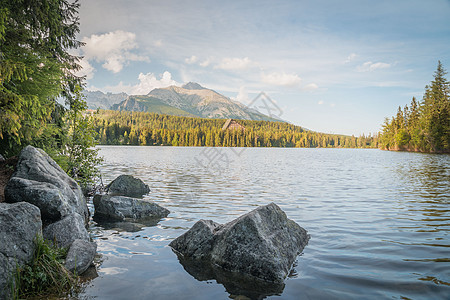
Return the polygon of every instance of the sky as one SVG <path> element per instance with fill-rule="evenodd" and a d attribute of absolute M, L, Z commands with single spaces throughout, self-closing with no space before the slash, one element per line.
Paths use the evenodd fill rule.
<path fill-rule="evenodd" d="M 191 82 L 196 82 L 244 104 L 249 104 L 260 92 L 264 92 L 279 106 L 281 119 L 320 132 L 352 135 L 373 134 L 380 130 L 385 117 L 392 117 L 399 107 L 410 103 L 413 96 L 422 100 L 425 86 L 431 82 L 439 59 L 448 71 L 450 67 L 450 0 L 367 0 L 227 1 L 201 1 L 95 0 L 80 0 L 80 32 L 78 38 L 87 44 L 74 52 L 84 57 L 80 64 L 84 67 L 79 74 L 86 76 L 87 89 L 113 93 L 146 94 L 153 89 Z"/>

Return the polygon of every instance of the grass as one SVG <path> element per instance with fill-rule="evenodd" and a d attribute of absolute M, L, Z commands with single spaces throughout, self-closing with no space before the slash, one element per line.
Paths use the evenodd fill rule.
<path fill-rule="evenodd" d="M 13 299 L 35 298 L 34 297 L 42 298 L 48 295 L 57 295 L 66 294 L 71 291 L 77 282 L 77 277 L 67 270 L 64 266 L 64 260 L 67 254 L 68 249 L 62 249 L 55 246 L 44 240 L 39 234 L 35 239 L 35 252 L 32 260 L 29 264 L 17 268 L 15 276 L 15 287 L 12 287 L 13 291 Z"/>

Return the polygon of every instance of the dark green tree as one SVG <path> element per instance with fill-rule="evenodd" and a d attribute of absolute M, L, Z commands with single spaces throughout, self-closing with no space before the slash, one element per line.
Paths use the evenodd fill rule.
<path fill-rule="evenodd" d="M 79 47 L 81 44 L 76 38 L 79 28 L 77 12 L 79 5 L 77 1 L 55 0 L 0 0 L 0 153 L 10 156 L 17 153 L 27 144 L 38 144 L 50 138 L 58 138 L 58 123 L 62 121 L 61 107 L 57 105 L 58 96 L 70 103 L 73 97 L 74 87 L 81 84 L 83 79 L 74 75 L 80 67 L 78 63 L 79 57 L 70 54 L 68 50 Z"/>
<path fill-rule="evenodd" d="M 434 79 L 429 86 L 426 86 L 425 95 L 424 93 L 422 110 L 423 118 L 422 120 L 423 124 L 425 137 L 427 141 L 429 149 L 434 152 L 438 152 L 448 150 L 450 146 L 450 82 L 444 77 L 447 73 L 443 67 L 441 62 L 439 60 L 437 69 L 434 74 Z"/>

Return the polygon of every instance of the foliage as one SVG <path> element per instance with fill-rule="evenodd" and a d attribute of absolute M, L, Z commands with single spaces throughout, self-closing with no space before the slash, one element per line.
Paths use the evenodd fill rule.
<path fill-rule="evenodd" d="M 83 44 L 75 39 L 79 29 L 79 19 L 77 13 L 79 6 L 78 1 L 58 0 L 0 0 L 0 147 L 0 153 L 8 157 L 17 154 L 28 144 L 41 148 L 53 158 L 73 177 L 81 184 L 89 183 L 97 173 L 96 165 L 100 162 L 96 150 L 91 149 L 95 144 L 93 139 L 92 122 L 91 117 L 81 115 L 87 107 L 80 95 L 80 88 L 85 78 L 74 75 L 80 67 L 78 63 L 80 58 L 69 53 L 70 49 L 77 48 Z M 66 108 L 57 101 L 65 100 Z"/>
<path fill-rule="evenodd" d="M 427 152 L 450 152 L 450 83 L 445 79 L 446 72 L 439 60 L 438 66 L 430 86 L 426 86 L 424 95 L 422 100 L 419 104 L 413 96 L 410 107 L 406 106 L 403 110 L 399 106 L 397 115 L 390 120 L 386 118 L 380 138 L 380 144 L 382 148 L 394 150 L 405 150 Z"/>
<path fill-rule="evenodd" d="M 61 96 L 70 101 L 74 86 L 81 83 L 82 79 L 73 74 L 79 69 L 79 57 L 69 54 L 67 50 L 82 45 L 76 38 L 79 28 L 77 12 L 79 5 L 77 1 L 57 0 L 37 0 L 33 1 L 17 0 L 0 0 L 0 152 L 6 156 L 16 155 L 26 144 L 39 144 L 50 139 L 51 143 L 44 143 L 47 147 L 52 143 L 61 144 L 58 140 L 61 128 L 56 125 L 61 120 L 61 116 L 55 113 L 59 109 L 56 99 Z"/>
<path fill-rule="evenodd" d="M 246 130 L 221 130 L 226 120 L 222 119 L 209 119 L 172 116 L 153 113 L 117 111 L 100 111 L 95 120 L 94 126 L 101 144 L 126 145 L 154 145 L 177 146 L 212 146 L 235 147 L 306 147 L 310 148 L 321 147 L 374 148 L 378 146 L 376 137 L 369 136 L 358 137 L 326 134 L 305 130 L 298 126 L 283 122 L 237 120 L 240 124 L 244 126 Z"/>
<path fill-rule="evenodd" d="M 100 174 L 97 166 L 101 163 L 102 159 L 98 157 L 98 149 L 93 148 L 96 144 L 95 137 L 96 133 L 93 127 L 93 117 L 88 113 L 86 113 L 87 105 L 82 96 L 80 87 L 75 87 L 75 98 L 72 100 L 70 108 L 67 115 L 67 125 L 68 127 L 67 142 L 63 152 L 67 158 L 66 164 L 64 166 L 68 174 L 75 179 L 82 185 L 94 184 L 93 180 Z"/>
<path fill-rule="evenodd" d="M 51 294 L 56 295 L 67 293 L 76 283 L 76 277 L 64 267 L 64 260 L 67 254 L 67 249 L 62 249 L 50 244 L 42 238 L 39 234 L 35 240 L 35 249 L 32 261 L 28 264 L 22 267 L 17 268 L 15 276 L 15 288 L 13 292 L 14 298 L 26 298 L 39 296 L 40 297 Z"/>

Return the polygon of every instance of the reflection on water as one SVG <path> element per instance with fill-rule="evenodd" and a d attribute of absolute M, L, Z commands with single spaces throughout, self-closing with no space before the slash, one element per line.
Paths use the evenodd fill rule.
<path fill-rule="evenodd" d="M 101 147 L 100 153 L 106 157 L 102 172 L 105 184 L 121 174 L 131 174 L 144 180 L 152 190 L 146 199 L 154 201 L 170 210 L 171 214 L 166 218 L 152 222 L 91 223 L 91 233 L 98 244 L 98 250 L 102 255 L 102 262 L 98 270 L 99 276 L 85 286 L 79 298 L 120 299 L 187 299 L 224 299 L 229 298 L 243 299 L 244 295 L 252 299 L 265 298 L 300 299 L 336 299 L 363 298 L 447 299 L 450 292 L 450 258 L 448 233 L 450 229 L 450 156 L 368 150 L 334 149 L 247 149 L 238 156 L 224 147 L 231 159 L 229 167 L 221 169 L 220 173 L 207 172 L 195 161 L 201 153 L 202 148 L 152 147 Z M 298 257 L 296 270 L 285 282 L 285 286 L 279 289 L 235 285 L 228 274 L 199 273 L 197 269 L 180 263 L 167 244 L 191 227 L 198 219 L 211 219 L 219 223 L 226 223 L 258 206 L 276 202 L 289 217 L 308 230 L 311 239 L 302 256 Z"/>
<path fill-rule="evenodd" d="M 271 283 L 258 280 L 240 275 L 239 273 L 226 271 L 219 267 L 215 267 L 207 262 L 202 263 L 202 262 L 198 260 L 184 259 L 180 254 L 178 257 L 179 261 L 185 270 L 197 280 L 200 281 L 207 281 L 214 280 L 218 283 L 223 285 L 225 289 L 233 298 L 240 297 L 245 297 L 251 299 L 263 299 L 269 296 L 280 295 L 282 294 L 285 284 L 283 283 Z"/>

